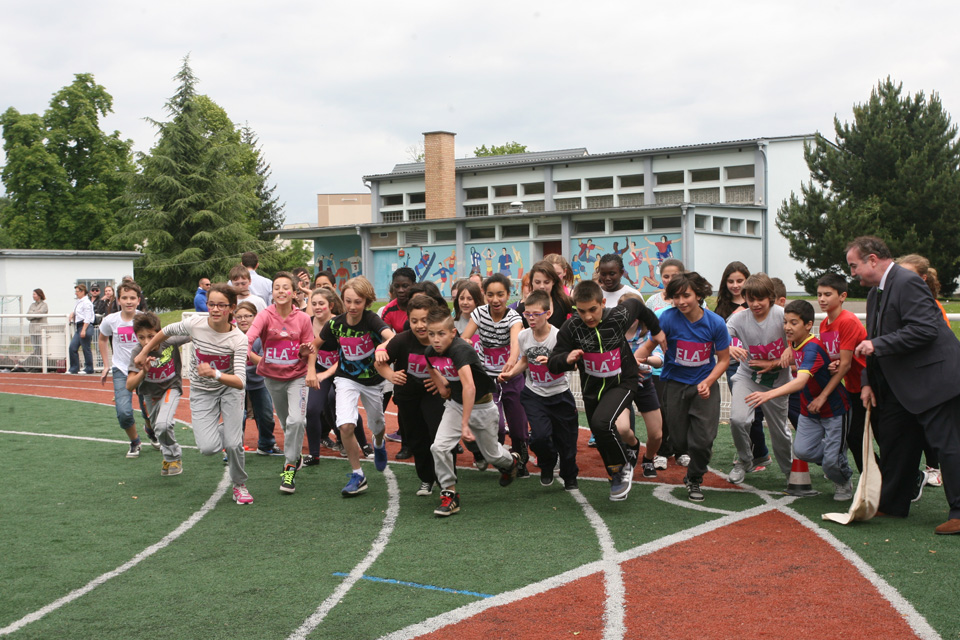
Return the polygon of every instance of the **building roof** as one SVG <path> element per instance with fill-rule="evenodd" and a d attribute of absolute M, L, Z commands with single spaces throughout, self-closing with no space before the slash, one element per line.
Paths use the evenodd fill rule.
<path fill-rule="evenodd" d="M 455 159 L 455 167 L 457 172 L 503 168 L 510 168 L 522 166 L 592 161 L 618 158 L 683 153 L 730 148 L 748 144 L 753 145 L 770 142 L 812 138 L 815 133 L 786 136 L 766 137 L 676 146 L 589 154 L 586 148 L 580 148 L 473 158 Z M 391 173 L 362 176 L 365 181 L 373 180 L 377 181 L 402 177 L 415 177 L 424 173 L 424 162 L 396 164 Z"/>
<path fill-rule="evenodd" d="M 50 259 L 71 257 L 88 258 L 123 259 L 135 259 L 140 257 L 144 254 L 136 251 L 98 251 L 76 250 L 40 250 L 18 249 L 0 249 L 0 258 L 33 258 Z"/>

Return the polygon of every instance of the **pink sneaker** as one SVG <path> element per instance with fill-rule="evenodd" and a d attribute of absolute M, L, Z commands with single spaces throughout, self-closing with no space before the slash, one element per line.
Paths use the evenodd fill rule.
<path fill-rule="evenodd" d="M 238 505 L 251 504 L 253 503 L 253 498 L 244 484 L 233 488 L 233 499 Z"/>

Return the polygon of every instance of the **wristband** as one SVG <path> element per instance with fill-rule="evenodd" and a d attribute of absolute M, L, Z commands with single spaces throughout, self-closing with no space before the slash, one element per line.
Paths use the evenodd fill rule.
<path fill-rule="evenodd" d="M 216 370 L 216 368 L 214 371 L 215 373 L 214 377 L 218 382 L 221 378 L 222 374 L 220 370 Z"/>

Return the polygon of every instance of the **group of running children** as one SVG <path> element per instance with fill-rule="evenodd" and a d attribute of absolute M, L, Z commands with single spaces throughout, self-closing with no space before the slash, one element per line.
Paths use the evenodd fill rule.
<path fill-rule="evenodd" d="M 132 393 L 139 394 L 150 443 L 163 453 L 161 476 L 182 474 L 182 452 L 175 435 L 174 416 L 182 392 L 180 346 L 190 341 L 190 420 L 201 454 L 225 454 L 237 504 L 252 504 L 244 464 L 245 389 L 257 414 L 271 401 L 283 427 L 285 443 L 280 492 L 293 494 L 298 469 L 318 462 L 320 444 L 332 443 L 321 416 L 330 415 L 351 471 L 340 494 L 349 498 L 368 490 L 361 462 L 371 452 L 377 471 L 387 468 L 384 410 L 391 385 L 404 445 L 412 452 L 422 497 L 441 489 L 437 517 L 459 512 L 456 461 L 462 440 L 478 469 L 497 468 L 501 487 L 529 474 L 530 451 L 536 455 L 542 486 L 551 486 L 557 472 L 566 491 L 577 490 L 578 415 L 566 372 L 578 370 L 587 422 L 610 481 L 610 500 L 626 500 L 637 467 L 645 478 L 655 478 L 671 456 L 686 469 L 684 482 L 690 501 L 704 501 L 701 483 L 708 468 L 720 419 L 719 378 L 726 372 L 732 393 L 731 429 L 738 456 L 727 479 L 734 484 L 769 463 L 761 422 L 765 416 L 779 470 L 788 477 L 793 456 L 820 465 L 836 486 L 835 500 L 852 498 L 844 437 L 848 435 L 858 468 L 864 416 L 858 398 L 861 362 L 852 353 L 866 333 L 860 321 L 842 306 L 848 290 L 843 276 L 825 275 L 819 282 L 818 301 L 826 315 L 817 338 L 812 335 L 814 312 L 811 303 L 796 299 L 785 306 L 783 284 L 734 262 L 724 271 L 716 313 L 704 307 L 712 285 L 672 257 L 661 262 L 662 289 L 644 302 L 638 291 L 621 283 L 623 264 L 619 254 L 602 256 L 595 279 L 572 284 L 572 271 L 562 256 L 550 256 L 529 270 L 530 291 L 519 304 L 508 305 L 512 282 L 501 274 L 456 283 L 453 315 L 434 284 L 418 281 L 411 269 L 399 268 L 392 277 L 393 300 L 378 314 L 369 310 L 376 297 L 373 285 L 361 275 L 346 282 L 339 296 L 330 282 L 311 291 L 309 315 L 294 303 L 300 279 L 284 271 L 273 276 L 271 305 L 260 311 L 227 283 L 216 283 L 208 290 L 208 312 L 162 328 L 155 314 L 136 312 L 142 291 L 135 283 L 121 284 L 116 292 L 121 310 L 105 318 L 100 329 L 105 379 L 112 370 L 118 419 L 130 438 L 128 457 L 138 457 L 142 445 L 133 418 Z M 642 414 L 647 434 L 644 452 L 633 425 L 633 406 Z M 374 447 L 368 447 L 358 409 L 362 401 Z M 271 410 L 269 432 L 259 440 L 260 449 L 273 452 Z M 305 434 L 311 455 L 301 454 Z M 787 419 L 796 419 L 794 440 Z"/>

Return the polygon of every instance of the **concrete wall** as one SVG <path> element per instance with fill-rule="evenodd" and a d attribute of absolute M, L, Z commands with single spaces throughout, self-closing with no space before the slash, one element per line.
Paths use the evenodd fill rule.
<path fill-rule="evenodd" d="M 95 281 L 102 286 L 117 283 L 126 275 L 134 275 L 133 258 L 115 259 L 100 257 L 24 257 L 0 256 L 0 295 L 21 295 L 23 313 L 33 301 L 32 290 L 38 287 L 44 291 L 49 312 L 53 314 L 66 314 L 72 312 L 76 301 L 74 287 L 79 282 L 87 284 Z M 16 308 L 7 306 L 3 312 L 16 313 Z"/>
<path fill-rule="evenodd" d="M 744 262 L 752 273 L 762 270 L 762 240 L 758 237 L 740 237 L 709 233 L 695 233 L 694 238 L 695 263 L 691 267 L 712 283 L 715 294 L 718 289 L 723 271 L 729 262 L 734 261 Z"/>
<path fill-rule="evenodd" d="M 371 203 L 371 195 L 367 193 L 349 193 L 345 194 L 317 194 L 317 227 L 339 226 L 353 224 L 363 224 L 372 222 Z"/>
<path fill-rule="evenodd" d="M 770 170 L 768 177 L 768 214 L 767 229 L 768 243 L 767 247 L 769 271 L 785 281 L 789 293 L 800 293 L 804 290 L 795 277 L 795 273 L 804 266 L 789 256 L 789 245 L 787 239 L 781 235 L 775 224 L 777 211 L 783 202 L 793 192 L 800 196 L 801 183 L 808 181 L 810 177 L 809 170 L 803 157 L 804 141 L 800 139 L 770 142 L 767 153 Z M 843 261 L 843 256 L 838 256 L 838 260 Z"/>

